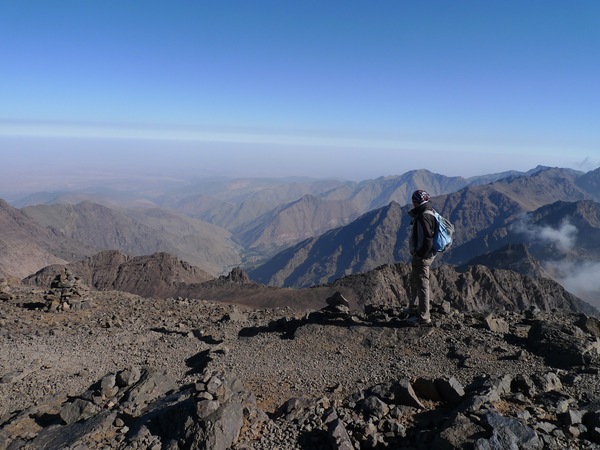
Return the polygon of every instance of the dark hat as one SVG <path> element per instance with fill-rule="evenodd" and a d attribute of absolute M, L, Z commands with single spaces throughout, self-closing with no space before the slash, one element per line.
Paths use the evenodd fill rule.
<path fill-rule="evenodd" d="M 415 207 L 420 205 L 425 202 L 429 201 L 429 195 L 426 191 L 422 190 L 416 190 L 412 195 L 412 202 Z"/>

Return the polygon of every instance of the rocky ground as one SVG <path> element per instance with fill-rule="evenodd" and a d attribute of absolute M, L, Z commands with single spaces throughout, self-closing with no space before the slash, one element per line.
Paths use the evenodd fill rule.
<path fill-rule="evenodd" d="M 349 311 L 341 295 L 323 299 L 322 310 L 253 309 L 200 299 L 153 299 L 120 292 L 84 292 L 76 303 L 41 289 L 14 284 L 0 296 L 0 448 L 71 448 L 175 449 L 182 448 L 248 449 L 459 448 L 495 449 L 506 448 L 600 448 L 599 321 L 580 314 L 536 310 L 492 316 L 453 309 L 449 304 L 435 305 L 432 326 L 409 327 L 398 310 L 369 308 L 365 311 Z"/>

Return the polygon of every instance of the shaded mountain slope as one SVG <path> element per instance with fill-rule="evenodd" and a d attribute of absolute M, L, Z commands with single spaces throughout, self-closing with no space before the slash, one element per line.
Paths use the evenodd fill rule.
<path fill-rule="evenodd" d="M 468 244 L 476 248 L 488 248 L 489 251 L 470 260 L 469 264 L 484 264 L 491 267 L 510 268 L 524 274 L 535 274 L 556 280 L 580 298 L 595 304 L 600 304 L 600 282 L 597 275 L 600 271 L 600 204 L 590 200 L 573 202 L 559 201 L 524 214 L 505 226 L 495 229 L 493 233 L 473 240 Z"/>
<path fill-rule="evenodd" d="M 392 201 L 388 206 L 366 213 L 348 225 L 329 231 L 318 237 L 309 239 L 279 253 L 267 262 L 248 272 L 251 278 L 261 283 L 276 286 L 301 287 L 327 283 L 350 273 L 368 271 L 382 264 L 394 262 L 406 242 L 399 238 L 402 229 L 406 227 L 409 220 L 398 203 Z"/>
<path fill-rule="evenodd" d="M 504 269 L 511 270 L 530 277 L 536 278 L 540 277 L 549 278 L 549 274 L 544 270 L 541 263 L 533 256 L 529 250 L 529 246 L 524 243 L 519 243 L 515 244 L 510 244 L 497 250 L 477 256 L 468 262 L 467 266 L 477 265 L 481 265 L 496 269 Z"/>
<path fill-rule="evenodd" d="M 590 194 L 595 201 L 600 202 L 600 167 L 584 174 L 576 179 L 577 185 Z"/>
<path fill-rule="evenodd" d="M 558 230 L 568 224 L 575 228 L 572 231 L 571 242 L 563 242 L 564 246 L 564 250 L 574 250 L 574 251 L 586 249 L 587 252 L 597 252 L 596 255 L 600 261 L 600 203 L 589 200 L 583 200 L 584 201 L 570 202 L 560 201 L 540 208 L 533 212 L 527 215 L 528 222 L 539 228 Z"/>
<path fill-rule="evenodd" d="M 533 211 L 545 205 L 559 201 L 575 202 L 589 198 L 589 194 L 576 185 L 577 173 L 568 169 L 544 168 L 530 176 L 512 177 L 486 185 L 466 187 L 457 192 L 432 198 L 431 202 L 438 211 L 451 220 L 455 227 L 454 242 L 450 250 L 438 256 L 435 264 L 446 262 L 458 265 L 463 265 L 475 257 L 514 242 L 505 240 L 509 233 L 509 226 L 522 218 L 525 213 Z M 409 260 L 408 239 L 410 219 L 407 206 L 401 208 L 397 203 L 391 203 L 390 206 L 371 211 L 348 225 L 300 243 L 277 254 L 267 262 L 249 272 L 252 278 L 262 283 L 277 286 L 301 287 L 330 282 L 344 275 L 369 270 L 382 264 Z M 379 221 L 373 218 L 388 215 L 392 210 L 394 218 L 387 221 Z"/>
<path fill-rule="evenodd" d="M 467 249 L 475 256 L 466 265 L 483 264 L 491 267 L 510 269 L 526 275 L 541 276 L 555 280 L 575 295 L 595 305 L 600 306 L 600 281 L 598 277 L 600 270 L 600 204 L 588 199 L 574 202 L 558 201 L 517 217 L 505 225 L 493 228 L 490 234 L 483 235 L 470 241 L 456 251 Z M 482 249 L 488 249 L 485 253 L 477 255 Z"/>
<path fill-rule="evenodd" d="M 503 227 L 496 228 L 491 235 L 482 236 L 481 241 L 486 241 L 488 248 L 493 250 L 509 244 L 524 243 L 528 244 L 529 250 L 537 259 L 546 260 L 576 257 L 582 260 L 600 260 L 600 204 L 590 200 L 583 200 L 574 202 L 559 201 L 539 208 L 533 211 L 523 214 Z M 480 244 L 479 240 L 475 240 L 471 242 L 475 246 Z"/>
<path fill-rule="evenodd" d="M 436 209 L 449 218 L 456 227 L 455 241 L 451 251 L 445 256 L 446 261 L 456 264 L 464 264 L 475 256 L 498 248 L 490 247 L 490 243 L 506 236 L 506 227 L 525 213 L 533 211 L 545 205 L 560 201 L 572 202 L 589 198 L 589 194 L 577 186 L 575 182 L 577 175 L 573 170 L 549 168 L 535 173 L 530 176 L 513 177 L 483 186 L 472 186 L 451 194 L 433 199 Z"/>
<path fill-rule="evenodd" d="M 48 287 L 53 279 L 63 268 L 67 268 L 85 284 L 97 290 L 116 290 L 148 297 L 167 297 L 173 294 L 175 285 L 182 283 L 190 284 L 202 282 L 212 279 L 211 275 L 171 255 L 164 253 L 133 257 L 119 251 L 110 250 L 102 252 L 80 261 L 66 265 L 55 265 L 49 266 L 22 280 L 26 284 Z"/>
<path fill-rule="evenodd" d="M 82 258 L 93 253 L 93 250 L 78 242 L 74 241 L 56 230 L 43 227 L 19 210 L 10 206 L 5 201 L 0 199 L 0 276 L 11 276 L 22 278 L 50 264 L 59 264 Z"/>
<path fill-rule="evenodd" d="M 219 274 L 227 267 L 239 264 L 240 258 L 234 243 L 229 239 L 230 233 L 218 227 L 184 215 L 155 208 L 146 209 L 117 210 L 86 201 L 75 205 L 39 205 L 22 209 L 25 213 L 42 225 L 55 228 L 72 238 L 100 250 L 119 250 L 135 256 L 164 252 L 176 255 L 210 273 Z"/>
<path fill-rule="evenodd" d="M 331 229 L 344 225 L 359 216 L 358 210 L 348 201 L 330 201 L 322 200 L 312 195 L 306 195 L 298 200 L 279 207 L 261 216 L 235 231 L 236 240 L 245 247 L 265 252 L 280 248 L 323 233 Z"/>

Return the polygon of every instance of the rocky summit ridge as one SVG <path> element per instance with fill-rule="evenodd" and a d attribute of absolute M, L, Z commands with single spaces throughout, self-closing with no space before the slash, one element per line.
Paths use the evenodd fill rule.
<path fill-rule="evenodd" d="M 306 309 L 322 307 L 324 299 L 339 291 L 347 298 L 354 309 L 361 309 L 373 305 L 388 307 L 409 303 L 410 266 L 402 263 L 381 265 L 372 270 L 339 278 L 331 283 L 305 288 L 294 289 L 270 287 L 255 282 L 240 268 L 233 269 L 229 274 L 214 278 L 196 267 L 192 266 L 172 255 L 160 253 L 138 257 L 131 257 L 119 251 L 106 251 L 75 263 L 49 266 L 22 280 L 24 284 L 43 288 L 49 286 L 58 273 L 67 270 L 89 289 L 102 291 L 115 290 L 152 298 L 175 297 L 209 299 L 252 307 L 280 307 L 287 306 Z M 595 308 L 571 294 L 552 279 L 526 276 L 512 270 L 476 265 L 457 268 L 445 264 L 432 270 L 431 285 L 433 303 L 449 302 L 464 310 L 487 312 L 522 311 L 535 307 L 545 311 L 557 309 L 594 315 L 599 314 Z M 510 259 L 504 258 L 505 266 Z"/>
<path fill-rule="evenodd" d="M 210 297 L 144 297 L 124 292 L 85 290 L 75 274 L 65 269 L 44 288 L 4 282 L 0 302 L 0 448 L 15 449 L 301 449 L 507 449 L 589 449 L 600 448 L 600 321 L 567 293 L 553 293 L 551 281 L 525 292 L 526 277 L 516 284 L 511 272 L 474 267 L 462 273 L 442 268 L 435 273 L 434 293 L 456 286 L 456 298 L 435 297 L 432 326 L 411 327 L 405 319 L 406 265 L 380 266 L 369 275 L 342 278 L 339 283 L 305 290 L 321 298 L 318 307 L 254 307 L 213 301 Z M 207 282 L 211 289 L 270 292 L 274 290 L 251 282 L 241 270 Z M 62 302 L 78 307 L 53 308 Z M 489 307 L 494 297 L 498 299 L 496 308 Z M 344 292 L 355 293 L 351 300 Z"/>

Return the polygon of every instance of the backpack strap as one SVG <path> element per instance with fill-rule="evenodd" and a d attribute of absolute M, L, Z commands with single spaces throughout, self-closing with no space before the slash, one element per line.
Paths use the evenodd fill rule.
<path fill-rule="evenodd" d="M 428 214 L 433 215 L 436 219 L 437 221 L 437 216 L 435 211 L 434 210 L 430 210 L 428 209 L 424 211 L 423 210 L 423 214 Z"/>
<path fill-rule="evenodd" d="M 435 220 L 434 225 L 434 230 L 433 228 L 434 235 L 437 231 L 438 226 L 439 228 L 439 218 L 438 220 L 439 214 L 434 210 L 430 210 L 428 209 L 422 212 L 424 213 L 421 214 L 427 214 L 433 216 L 434 220 Z"/>

